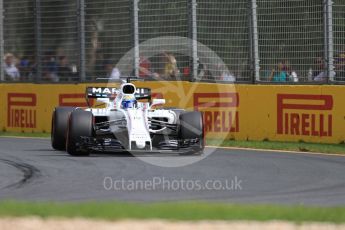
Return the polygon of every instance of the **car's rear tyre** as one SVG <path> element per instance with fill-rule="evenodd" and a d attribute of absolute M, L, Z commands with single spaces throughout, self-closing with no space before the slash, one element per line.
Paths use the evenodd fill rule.
<path fill-rule="evenodd" d="M 70 114 L 76 109 L 73 107 L 58 107 L 56 108 L 55 108 L 52 115 L 51 134 L 51 143 L 52 147 L 56 150 L 64 151 L 66 148 L 66 139 L 67 131 L 68 121 Z"/>
<path fill-rule="evenodd" d="M 75 110 L 75 111 L 71 113 L 69 120 L 68 126 L 66 146 L 66 149 L 69 154 L 73 156 L 87 156 L 89 155 L 89 151 L 87 149 L 83 149 L 79 146 L 81 142 L 81 137 L 92 137 L 93 135 L 93 114 L 90 112 L 82 110 Z"/>
<path fill-rule="evenodd" d="M 198 139 L 198 142 L 192 146 L 191 145 L 192 150 L 180 155 L 199 155 L 203 154 L 203 152 L 205 145 L 204 134 L 203 117 L 201 112 L 195 111 L 193 112 L 188 112 L 180 114 L 179 121 L 180 122 L 179 129 L 179 138 L 181 141 Z"/>

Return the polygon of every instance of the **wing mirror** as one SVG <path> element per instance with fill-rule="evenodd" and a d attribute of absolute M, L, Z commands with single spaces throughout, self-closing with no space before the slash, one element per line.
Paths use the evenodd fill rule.
<path fill-rule="evenodd" d="M 151 104 L 151 108 L 152 107 L 160 105 L 164 105 L 166 102 L 166 100 L 164 99 L 153 99 Z"/>

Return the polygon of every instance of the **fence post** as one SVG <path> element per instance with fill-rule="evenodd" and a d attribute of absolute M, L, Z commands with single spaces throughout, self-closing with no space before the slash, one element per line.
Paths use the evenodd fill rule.
<path fill-rule="evenodd" d="M 3 32 L 4 26 L 3 27 L 4 21 L 4 16 L 3 11 L 4 13 L 4 8 L 3 0 L 0 0 L 0 81 L 4 81 L 5 79 L 3 65 L 4 67 L 3 59 L 4 61 L 4 36 Z"/>
<path fill-rule="evenodd" d="M 324 53 L 325 58 L 325 62 L 327 67 L 328 79 L 330 82 L 334 81 L 334 75 L 332 74 L 334 71 L 334 51 L 333 22 L 333 4 L 332 0 L 324 0 L 324 23 L 325 43 L 325 55 Z"/>
<path fill-rule="evenodd" d="M 140 56 L 139 37 L 139 0 L 133 0 L 133 32 L 134 58 L 134 73 L 135 77 L 139 78 L 140 60 Z"/>
<path fill-rule="evenodd" d="M 191 79 L 189 80 L 193 81 L 198 78 L 198 69 L 199 65 L 198 60 L 199 62 L 198 54 L 198 50 L 197 23 L 197 0 L 189 0 L 189 8 L 188 12 L 189 14 L 189 37 L 191 40 L 191 57 L 192 61 L 191 65 L 192 69 Z"/>
<path fill-rule="evenodd" d="M 250 26 L 251 26 L 250 30 L 250 34 L 251 38 L 250 37 L 251 45 L 251 58 L 252 68 L 254 72 L 254 81 L 252 82 L 259 81 L 260 81 L 260 65 L 259 54 L 258 35 L 257 16 L 257 1 L 255 0 L 250 0 L 250 19 L 251 21 Z"/>
<path fill-rule="evenodd" d="M 42 42 L 41 19 L 41 9 L 40 0 L 35 0 L 35 9 L 34 7 L 35 15 L 35 35 L 36 55 L 36 75 L 34 81 L 36 82 L 40 82 L 42 79 L 42 59 L 41 61 L 42 53 Z"/>
<path fill-rule="evenodd" d="M 85 39 L 85 0 L 79 0 L 78 3 L 79 3 L 78 10 L 78 22 L 79 26 L 78 27 L 79 47 L 79 73 L 80 81 L 84 82 L 86 79 L 86 55 L 85 48 L 86 50 Z"/>

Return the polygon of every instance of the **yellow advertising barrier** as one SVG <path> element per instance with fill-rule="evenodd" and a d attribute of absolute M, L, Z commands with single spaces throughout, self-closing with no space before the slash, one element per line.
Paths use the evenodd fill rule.
<path fill-rule="evenodd" d="M 137 87 L 148 87 L 152 89 L 154 98 L 164 97 L 167 102 L 166 106 L 183 108 L 202 111 L 204 115 L 205 130 L 208 138 L 221 138 L 243 140 L 263 140 L 300 141 L 326 143 L 339 143 L 345 141 L 345 86 L 287 86 L 265 85 L 237 85 L 202 83 L 176 82 L 136 82 Z M 0 84 L 0 91 L 1 100 L 0 125 L 3 131 L 28 132 L 50 132 L 51 120 L 51 114 L 55 106 L 75 106 L 82 107 L 86 106 L 85 99 L 85 90 L 87 86 L 107 86 L 103 84 L 78 84 L 74 85 L 54 84 Z"/>

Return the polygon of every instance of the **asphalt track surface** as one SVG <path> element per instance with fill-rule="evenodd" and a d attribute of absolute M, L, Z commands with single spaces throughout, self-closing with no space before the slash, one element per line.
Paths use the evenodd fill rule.
<path fill-rule="evenodd" d="M 339 156 L 317 155 L 297 153 L 218 149 L 210 156 L 194 164 L 177 168 L 165 168 L 149 164 L 129 155 L 101 154 L 93 154 L 89 157 L 72 157 L 63 152 L 51 150 L 49 139 L 11 138 L 0 138 L 0 200 L 13 199 L 29 201 L 98 201 L 111 200 L 149 202 L 162 201 L 200 200 L 237 203 L 299 204 L 328 206 L 345 205 L 345 157 Z M 136 181 L 154 181 L 158 183 L 158 178 L 171 184 L 157 184 L 154 188 L 148 183 L 148 187 L 125 187 Z M 214 188 L 210 183 L 205 190 L 206 181 L 218 181 Z M 125 181 L 115 187 L 111 188 L 113 181 Z M 180 180 L 191 181 L 188 187 Z M 106 177 L 111 179 L 108 184 L 104 184 Z M 174 181 L 180 181 L 173 186 Z"/>

